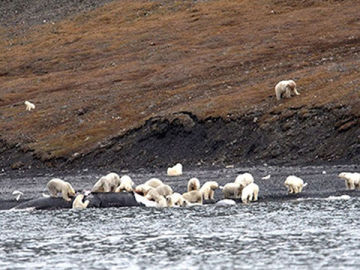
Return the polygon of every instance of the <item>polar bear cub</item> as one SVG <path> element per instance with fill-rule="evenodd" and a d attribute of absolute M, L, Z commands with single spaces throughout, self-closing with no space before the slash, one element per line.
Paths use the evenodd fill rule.
<path fill-rule="evenodd" d="M 287 188 L 288 189 L 288 193 L 292 193 L 296 194 L 302 192 L 303 187 L 307 186 L 307 183 L 304 184 L 304 181 L 300 178 L 296 176 L 292 175 L 290 176 L 288 176 L 285 181 L 284 184 Z"/>
<path fill-rule="evenodd" d="M 257 201 L 258 199 L 259 187 L 257 184 L 253 183 L 252 183 L 248 185 L 243 189 L 241 197 L 243 203 L 248 203 L 252 201 Z"/>
<path fill-rule="evenodd" d="M 280 100 L 283 95 L 283 93 L 286 98 L 290 98 L 292 92 L 296 95 L 300 95 L 297 90 L 296 87 L 296 83 L 292 80 L 285 80 L 278 82 L 275 87 L 275 92 L 277 100 Z"/>
<path fill-rule="evenodd" d="M 242 193 L 243 187 L 238 183 L 227 183 L 222 189 L 223 194 L 225 199 L 227 199 L 240 198 Z"/>
<path fill-rule="evenodd" d="M 248 185 L 254 182 L 254 180 L 253 176 L 249 173 L 243 173 L 245 174 L 241 174 L 236 177 L 235 182 L 235 183 L 240 184 L 242 188 L 244 188 Z"/>
<path fill-rule="evenodd" d="M 354 188 L 360 189 L 360 175 L 359 173 L 355 173 L 343 172 L 338 175 L 341 178 L 345 180 L 345 185 L 347 189 L 351 190 L 356 189 Z"/>
<path fill-rule="evenodd" d="M 182 172 L 183 168 L 182 164 L 178 163 L 175 166 L 171 167 L 170 166 L 167 170 L 167 175 L 170 176 L 178 176 L 182 175 Z"/>
<path fill-rule="evenodd" d="M 125 175 L 120 178 L 120 186 L 116 188 L 115 192 L 120 192 L 124 191 L 127 192 L 131 192 L 133 191 L 133 187 L 134 183 L 131 178 L 127 175 Z"/>
<path fill-rule="evenodd" d="M 32 111 L 30 110 L 35 109 L 35 105 L 32 103 L 28 101 L 25 101 L 24 103 L 26 107 L 27 112 L 28 111 Z"/>
<path fill-rule="evenodd" d="M 202 193 L 204 201 L 205 200 L 214 200 L 214 194 L 216 189 L 220 187 L 216 181 L 207 181 L 207 182 L 203 184 L 203 185 L 200 189 L 201 194 Z"/>
<path fill-rule="evenodd" d="M 83 209 L 87 208 L 87 207 L 89 204 L 89 200 L 83 201 L 84 197 L 84 195 L 83 194 L 79 194 L 79 196 L 78 194 L 73 202 L 72 207 L 74 209 Z"/>
<path fill-rule="evenodd" d="M 188 181 L 187 190 L 189 192 L 195 190 L 199 190 L 200 188 L 200 181 L 196 178 L 192 178 Z"/>
<path fill-rule="evenodd" d="M 69 197 L 74 197 L 75 195 L 75 191 L 71 185 L 71 184 L 58 178 L 54 178 L 47 183 L 47 188 L 49 191 L 51 197 L 57 197 L 57 195 L 60 191 L 62 194 L 62 198 L 67 201 L 71 201 L 71 198 Z"/>
<path fill-rule="evenodd" d="M 114 192 L 121 183 L 121 181 L 119 175 L 115 173 L 110 173 L 105 176 L 101 177 L 95 184 L 92 189 L 91 192 Z"/>

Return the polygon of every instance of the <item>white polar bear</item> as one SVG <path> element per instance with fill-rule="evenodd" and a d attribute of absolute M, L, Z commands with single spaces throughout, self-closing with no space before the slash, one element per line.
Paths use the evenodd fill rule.
<path fill-rule="evenodd" d="M 83 194 L 79 194 L 79 196 L 78 194 L 73 202 L 72 207 L 74 209 L 83 209 L 87 208 L 87 207 L 89 204 L 90 203 L 89 200 L 87 200 L 84 202 L 83 203 L 84 196 Z"/>
<path fill-rule="evenodd" d="M 216 181 L 207 181 L 207 182 L 203 184 L 203 185 L 200 189 L 201 194 L 202 193 L 204 201 L 205 200 L 214 200 L 214 194 L 216 189 L 220 187 Z"/>
<path fill-rule="evenodd" d="M 182 164 L 178 163 L 175 166 L 171 167 L 170 166 L 167 170 L 167 175 L 170 176 L 178 176 L 182 175 L 182 172 L 183 168 Z"/>
<path fill-rule="evenodd" d="M 181 207 L 186 205 L 185 202 L 185 200 L 181 194 L 176 192 L 172 194 L 167 196 L 166 197 L 168 207 Z"/>
<path fill-rule="evenodd" d="M 92 189 L 91 192 L 113 192 L 120 186 L 121 182 L 119 175 L 115 173 L 110 173 L 105 176 L 101 177 L 95 184 Z"/>
<path fill-rule="evenodd" d="M 252 201 L 257 201 L 258 199 L 259 187 L 257 184 L 253 183 L 252 183 L 248 185 L 243 189 L 241 197 L 243 203 L 248 203 Z"/>
<path fill-rule="evenodd" d="M 339 174 L 339 177 L 345 180 L 345 184 L 346 188 L 350 190 L 354 190 L 355 188 L 360 189 L 360 175 L 359 173 L 355 173 L 343 172 Z"/>
<path fill-rule="evenodd" d="M 192 190 L 194 191 L 187 192 L 182 194 L 183 198 L 189 203 L 194 204 L 203 204 L 203 198 L 202 193 L 198 190 Z"/>
<path fill-rule="evenodd" d="M 25 101 L 24 103 L 26 107 L 27 112 L 28 111 L 32 111 L 30 110 L 35 109 L 35 105 L 32 103 L 28 101 Z"/>
<path fill-rule="evenodd" d="M 164 196 L 159 194 L 156 190 L 157 189 L 151 189 L 147 194 L 145 197 L 147 200 L 156 202 L 156 207 L 167 207 L 168 205 L 166 200 Z"/>
<path fill-rule="evenodd" d="M 133 187 L 134 183 L 131 178 L 127 175 L 125 175 L 120 178 L 120 186 L 116 188 L 115 192 L 120 192 L 124 191 L 127 192 L 131 192 L 133 191 Z"/>
<path fill-rule="evenodd" d="M 141 184 L 141 185 L 136 186 L 134 190 L 134 192 L 140 195 L 145 196 L 146 196 L 149 191 L 153 189 L 154 189 L 154 188 L 150 186 L 145 184 Z"/>
<path fill-rule="evenodd" d="M 243 187 L 238 183 L 227 183 L 222 189 L 223 194 L 225 199 L 231 199 L 236 198 L 234 199 L 240 198 L 242 193 Z"/>
<path fill-rule="evenodd" d="M 71 198 L 69 197 L 74 197 L 75 195 L 75 191 L 71 185 L 71 184 L 67 182 L 57 178 L 54 178 L 47 183 L 47 187 L 49 191 L 51 197 L 57 197 L 57 195 L 60 191 L 62 194 L 62 198 L 67 201 L 71 201 Z"/>
<path fill-rule="evenodd" d="M 172 189 L 169 185 L 164 184 L 159 186 L 155 189 L 157 191 L 159 195 L 166 196 L 173 194 L 173 190 Z"/>
<path fill-rule="evenodd" d="M 188 181 L 187 190 L 189 192 L 195 190 L 199 190 L 200 188 L 200 181 L 196 178 L 192 178 Z"/>
<path fill-rule="evenodd" d="M 254 182 L 254 180 L 253 176 L 249 173 L 243 173 L 245 174 L 241 174 L 236 177 L 235 182 L 236 183 L 241 185 L 242 189 L 246 187 L 248 185 Z"/>
<path fill-rule="evenodd" d="M 296 83 L 292 80 L 283 80 L 276 84 L 275 88 L 275 92 L 277 100 L 280 100 L 284 93 L 286 98 L 290 98 L 292 92 L 296 95 L 300 95 L 297 90 L 296 87 Z"/>
<path fill-rule="evenodd" d="M 284 184 L 287 188 L 289 193 L 293 193 L 296 194 L 302 192 L 303 187 L 307 186 L 307 183 L 304 184 L 304 181 L 300 178 L 296 176 L 292 175 L 290 176 L 288 176 L 285 181 Z"/>
<path fill-rule="evenodd" d="M 151 179 L 145 182 L 144 184 L 151 187 L 155 188 L 161 185 L 163 185 L 163 183 L 160 179 L 156 178 L 151 178 Z"/>

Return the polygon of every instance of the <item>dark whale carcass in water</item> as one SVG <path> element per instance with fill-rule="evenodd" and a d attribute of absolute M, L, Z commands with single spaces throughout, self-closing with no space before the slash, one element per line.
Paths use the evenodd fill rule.
<path fill-rule="evenodd" d="M 107 193 L 92 193 L 85 198 L 90 201 L 88 208 L 100 208 L 119 207 L 142 206 L 144 205 L 136 201 L 135 197 L 133 193 L 123 192 L 118 193 L 111 192 Z M 70 202 L 66 201 L 60 197 L 50 197 L 44 198 L 30 200 L 22 203 L 12 208 L 13 209 L 27 209 L 29 208 L 39 210 L 67 209 L 72 208 L 72 203 L 74 199 Z"/>

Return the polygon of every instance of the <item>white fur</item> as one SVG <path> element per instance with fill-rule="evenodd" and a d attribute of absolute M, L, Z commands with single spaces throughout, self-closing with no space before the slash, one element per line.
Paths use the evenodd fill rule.
<path fill-rule="evenodd" d="M 242 187 L 239 183 L 228 183 L 222 188 L 223 194 L 225 199 L 235 198 L 239 198 L 241 197 L 241 193 L 243 188 Z"/>
<path fill-rule="evenodd" d="M 165 196 L 165 197 L 172 194 L 173 192 L 172 188 L 168 185 L 164 184 L 159 186 L 155 189 L 157 191 L 159 195 Z"/>
<path fill-rule="evenodd" d="M 95 184 L 92 189 L 92 192 L 113 192 L 120 186 L 121 182 L 119 175 L 115 173 L 110 173 L 105 176 L 101 177 Z"/>
<path fill-rule="evenodd" d="M 300 178 L 296 176 L 292 175 L 290 176 L 288 176 L 285 181 L 284 184 L 287 188 L 289 193 L 293 193 L 296 194 L 302 192 L 303 187 L 307 186 L 307 183 L 304 184 L 304 181 Z"/>
<path fill-rule="evenodd" d="M 188 181 L 187 190 L 189 192 L 193 190 L 199 190 L 200 188 L 200 181 L 196 178 L 192 178 Z"/>
<path fill-rule="evenodd" d="M 208 199 L 214 200 L 214 194 L 216 189 L 220 187 L 216 181 L 209 181 L 205 183 L 204 183 L 202 187 L 200 188 L 200 192 L 202 193 L 204 201 L 205 200 L 210 200 Z"/>
<path fill-rule="evenodd" d="M 167 203 L 168 207 L 180 207 L 185 206 L 185 200 L 181 194 L 177 193 L 173 193 L 173 194 L 166 196 Z"/>
<path fill-rule="evenodd" d="M 149 191 L 153 189 L 154 189 L 154 188 L 150 186 L 145 184 L 141 184 L 141 185 L 136 186 L 134 190 L 134 192 L 140 195 L 145 196 L 146 196 Z"/>
<path fill-rule="evenodd" d="M 87 200 L 84 202 L 83 203 L 84 196 L 83 194 L 79 194 L 79 196 L 78 194 L 73 202 L 72 207 L 74 209 L 83 209 L 87 208 L 88 204 L 89 204 L 89 200 Z"/>
<path fill-rule="evenodd" d="M 252 201 L 257 201 L 258 199 L 259 188 L 257 184 L 253 183 L 252 183 L 248 185 L 243 189 L 241 197 L 243 203 L 248 203 Z"/>
<path fill-rule="evenodd" d="M 189 203 L 192 204 L 203 204 L 203 198 L 202 193 L 198 190 L 192 190 L 194 191 L 187 192 L 183 194 L 182 195 L 185 200 Z"/>
<path fill-rule="evenodd" d="M 345 185 L 347 189 L 352 190 L 357 189 L 355 188 L 360 189 L 360 174 L 358 173 L 343 172 L 339 174 L 339 177 L 345 180 Z"/>
<path fill-rule="evenodd" d="M 151 179 L 145 182 L 144 184 L 152 187 L 155 188 L 161 185 L 163 185 L 163 183 L 160 179 L 156 178 L 151 178 Z"/>
<path fill-rule="evenodd" d="M 235 183 L 240 184 L 242 188 L 244 188 L 248 185 L 254 182 L 254 180 L 253 176 L 249 173 L 243 173 L 245 174 L 241 174 L 236 177 L 235 182 Z"/>
<path fill-rule="evenodd" d="M 296 87 L 296 83 L 292 80 L 283 80 L 276 84 L 275 88 L 275 92 L 277 100 L 280 100 L 283 94 L 284 94 L 286 98 L 290 98 L 292 93 L 292 92 L 296 95 L 300 95 L 297 90 Z"/>
<path fill-rule="evenodd" d="M 60 191 L 62 194 L 62 198 L 67 201 L 71 201 L 71 197 L 75 196 L 75 191 L 71 185 L 71 184 L 67 182 L 57 178 L 54 178 L 47 183 L 47 187 L 49 191 L 51 197 L 57 197 L 57 195 Z"/>
<path fill-rule="evenodd" d="M 170 176 L 177 176 L 182 175 L 182 172 L 183 168 L 182 164 L 178 163 L 175 166 L 171 167 L 170 166 L 167 170 L 167 175 Z"/>
<path fill-rule="evenodd" d="M 30 110 L 35 109 L 35 105 L 32 103 L 28 101 L 25 101 L 24 103 L 26 107 L 27 112 L 28 111 L 32 111 Z"/>
<path fill-rule="evenodd" d="M 133 187 L 134 183 L 131 178 L 127 175 L 125 175 L 120 178 L 120 186 L 116 188 L 115 192 L 120 192 L 124 191 L 127 192 L 131 192 L 133 191 Z"/>

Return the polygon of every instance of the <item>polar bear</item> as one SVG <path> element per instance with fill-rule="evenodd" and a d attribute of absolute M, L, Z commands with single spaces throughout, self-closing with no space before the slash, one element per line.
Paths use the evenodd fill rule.
<path fill-rule="evenodd" d="M 202 193 L 198 190 L 192 190 L 194 191 L 187 192 L 182 194 L 183 198 L 189 203 L 194 204 L 203 204 L 203 198 Z"/>
<path fill-rule="evenodd" d="M 200 189 L 201 194 L 202 193 L 204 201 L 205 200 L 214 200 L 214 194 L 216 189 L 220 187 L 216 181 L 207 181 L 207 182 L 203 184 L 203 185 Z"/>
<path fill-rule="evenodd" d="M 95 184 L 92 189 L 91 192 L 114 192 L 121 183 L 119 175 L 115 173 L 110 173 L 105 176 L 101 177 Z"/>
<path fill-rule="evenodd" d="M 62 194 L 62 198 L 67 201 L 71 201 L 71 198 L 68 197 L 74 197 L 75 195 L 75 191 L 71 185 L 71 184 L 58 178 L 54 178 L 47 183 L 47 187 L 49 191 L 51 197 L 57 197 L 57 195 L 60 191 Z"/>
<path fill-rule="evenodd" d="M 180 207 L 185 206 L 185 200 L 181 194 L 176 192 L 172 194 L 167 196 L 166 197 L 168 207 Z"/>
<path fill-rule="evenodd" d="M 240 198 L 242 193 L 243 187 L 238 183 L 227 183 L 222 189 L 223 194 L 225 199 Z"/>
<path fill-rule="evenodd" d="M 160 195 L 167 197 L 166 196 L 173 194 L 173 190 L 172 189 L 169 185 L 164 184 L 159 186 L 155 189 Z"/>
<path fill-rule="evenodd" d="M 35 105 L 32 103 L 28 101 L 25 101 L 24 103 L 26 107 L 27 112 L 28 111 L 32 111 L 30 110 L 35 109 Z"/>
<path fill-rule="evenodd" d="M 124 191 L 127 192 L 131 192 L 133 191 L 133 187 L 134 183 L 131 178 L 127 175 L 125 175 L 120 178 L 120 186 L 116 188 L 115 192 L 120 192 Z"/>
<path fill-rule="evenodd" d="M 195 178 L 191 178 L 188 182 L 187 189 L 188 192 L 195 190 L 199 190 L 200 188 L 200 183 L 199 179 Z"/>
<path fill-rule="evenodd" d="M 248 185 L 243 189 L 241 197 L 243 203 L 248 203 L 252 201 L 257 201 L 258 199 L 259 187 L 257 184 L 253 183 L 252 183 Z"/>
<path fill-rule="evenodd" d="M 292 80 L 285 80 L 278 82 L 275 87 L 275 92 L 277 100 L 280 100 L 284 93 L 286 98 L 290 98 L 291 96 L 291 92 L 292 92 L 296 95 L 300 95 L 297 90 L 296 87 L 296 83 Z"/>
<path fill-rule="evenodd" d="M 360 189 L 360 175 L 359 173 L 355 173 L 343 172 L 338 175 L 341 178 L 345 180 L 345 185 L 347 189 L 351 190 L 356 189 L 354 188 Z"/>
<path fill-rule="evenodd" d="M 245 174 L 241 174 L 236 177 L 235 182 L 235 183 L 240 184 L 242 188 L 244 188 L 248 185 L 254 182 L 254 180 L 253 176 L 249 173 L 243 173 Z"/>
<path fill-rule="evenodd" d="M 151 189 L 147 194 L 145 197 L 147 200 L 156 202 L 158 208 L 159 207 L 167 207 L 168 205 L 166 200 L 164 196 L 159 194 L 156 190 L 157 189 Z"/>
<path fill-rule="evenodd" d="M 183 168 L 182 164 L 178 163 L 176 165 L 167 169 L 167 175 L 170 176 L 178 176 L 182 175 L 182 172 Z"/>
<path fill-rule="evenodd" d="M 141 185 L 136 186 L 134 190 L 134 192 L 140 195 L 145 196 L 146 196 L 149 191 L 153 189 L 154 189 L 154 188 L 148 185 L 144 184 L 139 184 Z"/>
<path fill-rule="evenodd" d="M 87 208 L 87 207 L 89 204 L 90 203 L 89 200 L 87 200 L 84 202 L 83 203 L 84 196 L 83 194 L 79 194 L 79 196 L 78 194 L 73 202 L 72 207 L 74 209 L 83 209 Z"/>
<path fill-rule="evenodd" d="M 145 182 L 144 184 L 149 186 L 155 188 L 161 185 L 163 185 L 163 183 L 160 179 L 156 178 L 151 178 L 151 179 Z"/>
<path fill-rule="evenodd" d="M 304 181 L 300 178 L 296 176 L 292 175 L 290 176 L 288 176 L 285 181 L 284 184 L 287 188 L 288 189 L 288 193 L 292 193 L 296 194 L 302 192 L 303 187 L 307 186 L 307 183 L 304 184 Z"/>

